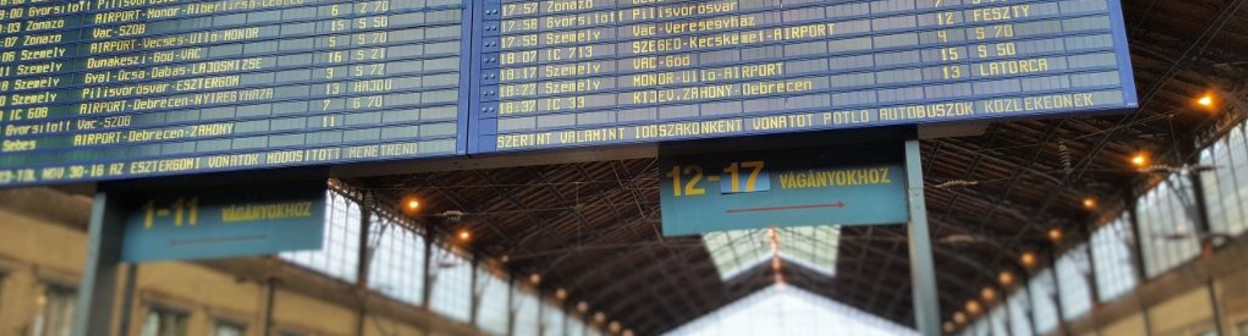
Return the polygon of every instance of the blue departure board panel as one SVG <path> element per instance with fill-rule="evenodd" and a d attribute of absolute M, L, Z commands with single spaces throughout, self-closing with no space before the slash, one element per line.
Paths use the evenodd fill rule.
<path fill-rule="evenodd" d="M 107 180 L 218 171 L 400 159 L 866 127 L 1126 110 L 1137 106 L 1119 0 L 187 0 L 0 0 L 0 186 Z"/>
<path fill-rule="evenodd" d="M 474 5 L 475 37 L 474 86 L 469 153 L 632 143 L 981 119 L 998 119 L 1132 109 L 1137 103 L 1119 0 L 726 0 L 695 1 L 659 0 L 486 0 Z"/>
<path fill-rule="evenodd" d="M 97 180 L 231 170 L 464 154 L 466 149 L 468 95 L 460 93 L 468 84 L 469 43 L 471 14 L 464 0 L 0 0 L 0 173 L 0 186 Z"/>

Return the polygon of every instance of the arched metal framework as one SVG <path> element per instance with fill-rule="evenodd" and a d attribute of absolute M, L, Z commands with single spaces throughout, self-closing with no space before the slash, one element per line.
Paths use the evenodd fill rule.
<path fill-rule="evenodd" d="M 1046 230 L 1061 227 L 1070 239 L 1085 239 L 1093 214 L 1082 207 L 1082 199 L 1093 196 L 1106 207 L 1134 195 L 1122 192 L 1149 181 L 1130 167 L 1127 159 L 1139 150 L 1153 151 L 1156 162 L 1179 165 L 1201 133 L 1248 111 L 1225 106 L 1221 115 L 1193 108 L 1193 98 L 1217 87 L 1232 102 L 1248 98 L 1248 13 L 1243 0 L 1124 0 L 1133 64 L 1142 107 L 1133 114 L 998 123 L 989 125 L 983 135 L 923 141 L 926 194 L 934 238 L 941 306 L 946 315 L 961 308 L 967 298 L 976 297 L 981 289 L 994 283 L 1000 270 L 1018 270 L 1016 259 L 1025 250 L 1045 255 L 1053 247 L 1044 240 Z M 657 181 L 660 176 L 653 158 L 350 179 L 347 184 L 377 197 L 378 202 L 394 204 L 414 193 L 424 200 L 423 213 L 434 214 L 453 209 L 467 214 L 457 223 L 441 221 L 444 234 L 465 226 L 475 232 L 472 247 L 482 254 L 505 261 L 504 266 L 515 274 L 541 273 L 544 287 L 568 289 L 572 303 L 583 300 L 642 335 L 659 334 L 773 283 L 769 269 L 756 269 L 726 282 L 720 279 L 699 237 L 663 239 L 659 234 Z M 831 278 L 797 267 L 784 268 L 792 284 L 906 325 L 913 323 L 905 229 L 897 226 L 843 228 L 836 276 Z M 951 180 L 977 181 L 973 186 L 936 187 Z"/>

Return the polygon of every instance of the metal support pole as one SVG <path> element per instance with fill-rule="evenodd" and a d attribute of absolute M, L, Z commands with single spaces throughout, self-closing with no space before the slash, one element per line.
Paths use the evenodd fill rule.
<path fill-rule="evenodd" d="M 1022 283 L 1026 285 L 1023 288 L 1028 299 L 1027 312 L 1026 316 L 1027 318 L 1028 327 L 1031 331 L 1031 335 L 1040 335 L 1035 319 L 1035 308 L 1037 300 L 1035 293 L 1032 289 L 1032 287 L 1034 276 L 1030 269 L 1023 268 L 1021 273 L 1024 277 Z"/>
<path fill-rule="evenodd" d="M 472 271 L 470 281 L 471 294 L 469 324 L 475 326 L 479 326 L 479 314 L 484 288 L 482 284 L 482 279 L 479 279 L 479 273 L 481 273 L 480 264 L 481 255 L 474 250 L 471 254 Z"/>
<path fill-rule="evenodd" d="M 561 309 L 560 311 L 561 315 L 562 331 L 562 336 L 566 336 L 570 335 L 569 330 L 570 310 L 571 310 L 570 303 L 565 299 L 560 305 Z"/>
<path fill-rule="evenodd" d="M 916 137 L 905 140 L 905 157 L 907 173 L 907 182 L 910 216 L 910 222 L 908 226 L 909 244 L 909 251 L 911 262 L 915 318 L 918 329 L 923 336 L 941 336 L 940 317 L 936 278 L 924 193 L 924 182 L 921 165 L 920 141 Z"/>
<path fill-rule="evenodd" d="M 357 318 L 355 328 L 356 335 L 364 335 L 365 328 L 367 317 L 366 304 L 365 299 L 367 298 L 370 267 L 373 253 L 372 249 L 369 245 L 372 228 L 371 218 L 373 214 L 369 204 L 361 204 L 360 209 L 360 233 L 358 252 L 360 261 L 357 266 L 356 287 Z"/>
<path fill-rule="evenodd" d="M 1028 271 L 1024 269 L 1020 272 L 1019 284 L 1017 290 L 1023 293 L 1016 293 L 1026 300 L 1026 305 L 1019 307 L 1014 307 L 1007 298 L 1005 305 L 1010 308 L 1008 311 L 1012 314 L 1017 314 L 1022 317 L 1017 321 L 1012 320 L 1017 316 L 1011 316 L 1010 335 L 1014 335 L 1014 330 L 1013 323 L 1022 323 L 1031 335 L 1037 335 L 1033 317 L 1034 303 L 1029 286 L 1030 282 L 1030 276 Z M 1022 312 L 1015 312 L 1014 309 L 1022 309 Z"/>
<path fill-rule="evenodd" d="M 130 334 L 131 315 L 132 313 L 139 265 L 132 263 L 127 266 L 127 273 L 123 291 L 123 303 L 121 309 L 119 321 L 120 326 L 118 334 L 124 336 Z"/>
<path fill-rule="evenodd" d="M 540 288 L 535 288 L 538 304 L 537 318 L 538 330 L 538 335 L 545 335 L 545 331 L 547 327 L 544 312 L 546 305 L 542 303 L 544 295 Z"/>
<path fill-rule="evenodd" d="M 1093 330 L 1094 335 L 1101 335 L 1101 331 L 1102 327 L 1101 322 L 1095 313 L 1101 309 L 1102 305 L 1100 297 L 1101 296 L 1098 282 L 1097 267 L 1098 263 L 1095 256 L 1093 244 L 1092 243 L 1097 225 L 1089 225 L 1086 231 L 1086 235 L 1088 242 L 1086 249 L 1088 260 L 1092 271 L 1086 275 L 1087 280 L 1090 285 L 1090 293 L 1093 305 L 1092 313 L 1088 314 L 1092 320 Z"/>
<path fill-rule="evenodd" d="M 1140 284 L 1148 279 L 1143 258 L 1143 250 L 1142 243 L 1144 238 L 1142 237 L 1136 209 L 1138 198 L 1132 191 L 1131 193 L 1132 188 L 1123 188 L 1122 199 L 1128 200 L 1125 206 L 1128 217 L 1128 223 L 1130 226 L 1134 240 L 1132 252 L 1133 256 L 1132 260 L 1135 265 L 1137 279 Z M 1144 324 L 1145 335 L 1152 335 L 1152 326 L 1147 304 L 1139 294 L 1135 294 L 1139 305 L 1140 311 Z"/>
<path fill-rule="evenodd" d="M 1055 285 L 1055 291 L 1049 295 L 1057 305 L 1056 310 L 1060 329 L 1065 336 L 1072 336 L 1072 331 L 1067 321 L 1066 308 L 1060 294 L 1063 286 L 1057 267 L 1057 254 L 1055 250 L 1059 247 L 1055 246 L 1048 251 L 1047 256 L 1049 261 L 1048 265 Z"/>
<path fill-rule="evenodd" d="M 124 221 L 120 195 L 111 195 L 116 199 L 109 201 L 111 194 L 101 191 L 95 194 L 88 232 L 88 254 L 79 290 L 77 309 L 78 314 L 75 320 L 74 336 L 109 334 L 113 317 L 112 312 L 116 297 L 116 292 L 124 235 Z"/>
<path fill-rule="evenodd" d="M 1007 335 L 1012 335 L 1013 319 L 1012 308 L 1009 303 L 1009 291 L 1005 286 L 995 285 L 991 285 L 998 294 L 995 300 L 1004 317 L 1003 327 L 1005 329 L 1002 334 Z"/>
<path fill-rule="evenodd" d="M 508 295 L 507 299 L 508 309 L 507 335 L 515 335 L 516 318 L 517 314 L 516 299 L 514 294 L 516 289 L 516 285 L 514 276 L 508 272 L 507 276 L 508 288 Z"/>
<path fill-rule="evenodd" d="M 432 270 L 431 264 L 433 257 L 433 242 L 434 238 L 433 231 L 433 225 L 425 221 L 423 228 L 425 241 L 423 271 L 424 280 L 422 284 L 422 302 L 421 306 L 426 310 L 430 310 L 430 298 L 432 294 L 432 289 L 434 278 L 431 272 Z"/>
<path fill-rule="evenodd" d="M 1000 335 L 1003 331 L 998 330 L 995 321 L 993 321 L 991 310 L 988 306 L 988 302 L 984 300 L 983 310 L 984 308 L 983 314 L 981 318 L 988 324 L 989 334 L 992 335 Z"/>
<path fill-rule="evenodd" d="M 1124 200 L 1128 200 L 1125 209 L 1128 216 L 1127 220 L 1130 227 L 1133 239 L 1132 250 L 1132 260 L 1134 264 L 1136 272 L 1135 276 L 1137 277 L 1139 283 L 1142 283 L 1148 279 L 1147 274 L 1146 265 L 1143 258 L 1144 255 L 1143 244 L 1145 237 L 1143 237 L 1138 218 L 1137 207 L 1138 198 L 1131 191 L 1124 191 L 1122 196 Z"/>
<path fill-rule="evenodd" d="M 1188 176 L 1190 180 L 1186 181 L 1192 184 L 1193 199 L 1194 203 L 1189 206 L 1190 212 L 1195 215 L 1193 219 L 1197 227 L 1199 232 L 1204 233 L 1206 238 L 1201 239 L 1202 255 L 1209 255 L 1213 253 L 1217 247 L 1214 244 L 1214 231 L 1208 209 L 1208 201 L 1204 195 L 1203 179 L 1200 173 L 1193 173 Z M 1224 319 L 1214 285 L 1214 279 L 1210 275 L 1207 284 L 1212 312 L 1212 317 L 1217 335 L 1227 335 L 1223 323 Z M 1194 157 L 1191 164 L 1199 164 Z"/>
<path fill-rule="evenodd" d="M 264 326 L 263 331 L 264 335 L 269 335 L 273 334 L 273 330 L 274 320 L 273 320 L 276 297 L 276 284 L 277 280 L 271 277 L 271 274 L 268 279 L 266 279 L 265 284 L 267 293 L 267 297 L 264 315 Z"/>
<path fill-rule="evenodd" d="M 1214 279 L 1209 279 L 1206 284 L 1206 287 L 1209 295 L 1211 308 L 1212 308 L 1213 318 L 1218 336 L 1224 336 L 1229 335 L 1224 329 L 1222 315 L 1222 309 L 1218 299 L 1217 290 Z"/>

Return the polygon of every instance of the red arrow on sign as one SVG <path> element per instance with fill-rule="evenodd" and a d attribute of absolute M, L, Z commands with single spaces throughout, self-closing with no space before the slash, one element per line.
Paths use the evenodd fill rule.
<path fill-rule="evenodd" d="M 725 210 L 725 213 L 736 213 L 757 212 L 776 211 L 799 210 L 821 208 L 834 208 L 843 209 L 845 205 L 843 201 L 838 201 L 837 203 L 817 204 L 786 206 L 776 207 L 733 209 Z"/>

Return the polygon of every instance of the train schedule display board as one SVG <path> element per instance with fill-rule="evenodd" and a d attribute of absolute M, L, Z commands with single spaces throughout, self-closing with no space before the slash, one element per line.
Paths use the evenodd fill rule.
<path fill-rule="evenodd" d="M 466 152 L 466 96 L 459 92 L 467 83 L 468 33 L 470 13 L 463 0 L 0 0 L 0 186 L 97 180 L 216 171 L 461 154 Z"/>
<path fill-rule="evenodd" d="M 487 0 L 476 6 L 480 37 L 474 40 L 481 57 L 473 64 L 478 70 L 470 153 L 614 144 L 983 119 L 999 119 L 1131 109 L 1137 104 L 1119 0 L 726 0 L 697 1 L 657 0 Z"/>
<path fill-rule="evenodd" d="M 983 119 L 1001 119 L 1130 109 L 1137 105 L 1119 0 L 228 0 L 0 0 L 0 187 L 279 167 L 676 140 Z"/>

